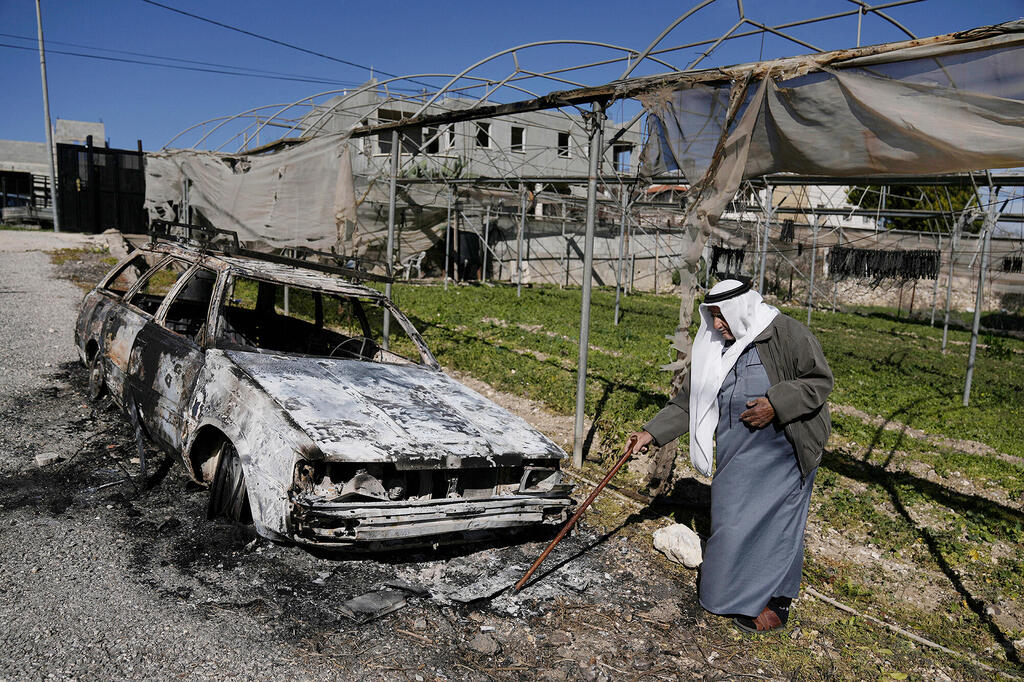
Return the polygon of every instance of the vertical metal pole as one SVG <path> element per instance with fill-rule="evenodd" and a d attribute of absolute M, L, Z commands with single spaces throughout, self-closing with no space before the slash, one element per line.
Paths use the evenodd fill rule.
<path fill-rule="evenodd" d="M 283 289 L 283 305 L 284 313 L 286 316 L 290 315 L 290 286 L 285 285 Z"/>
<path fill-rule="evenodd" d="M 584 414 L 589 343 L 590 305 L 593 270 L 593 251 L 595 231 L 598 171 L 603 149 L 602 138 L 604 115 L 604 104 L 594 103 L 590 120 L 590 140 L 586 227 L 582 284 L 578 369 L 574 434 L 573 465 L 577 468 L 582 467 L 583 459 Z"/>
<path fill-rule="evenodd" d="M 395 222 L 396 205 L 397 177 L 399 165 L 399 142 L 400 136 L 398 130 L 394 129 L 391 136 L 391 158 L 389 194 L 387 243 L 387 250 L 386 261 L 388 268 L 388 280 L 385 285 L 385 297 L 390 301 L 392 293 L 393 261 Z M 383 322 L 383 346 L 384 350 L 389 350 L 390 316 L 390 311 L 385 307 Z"/>
<path fill-rule="evenodd" d="M 705 258 L 705 292 L 707 292 L 709 288 L 710 282 L 710 269 L 711 265 L 710 256 Z M 705 247 L 711 252 L 713 252 L 713 245 L 710 244 Z"/>
<path fill-rule="evenodd" d="M 762 245 L 758 284 L 758 292 L 764 295 L 764 285 L 766 269 L 766 263 L 769 244 L 768 240 L 769 228 L 774 213 L 773 194 L 773 186 L 767 185 L 767 206 L 768 210 L 765 216 L 765 221 Z"/>
<path fill-rule="evenodd" d="M 813 231 L 811 257 L 810 282 L 809 285 L 807 309 L 807 326 L 809 327 L 811 323 L 811 318 L 813 307 L 813 297 L 814 293 L 817 249 L 818 225 L 818 220 L 817 216 L 812 215 L 813 225 Z"/>
<path fill-rule="evenodd" d="M 520 219 L 517 240 L 516 260 L 517 264 L 516 273 L 517 271 L 517 297 L 521 297 L 522 287 L 522 244 L 525 231 L 527 203 L 527 195 L 524 186 L 520 185 Z"/>
<path fill-rule="evenodd" d="M 837 310 L 838 282 L 838 278 L 832 273 L 834 283 L 833 292 L 832 312 L 835 313 Z M 843 232 L 842 223 L 840 223 L 838 227 L 837 248 L 842 248 Z"/>
<path fill-rule="evenodd" d="M 635 270 L 635 253 L 629 254 L 630 262 L 630 272 L 627 289 L 626 291 L 627 295 L 631 294 L 634 286 Z"/>
<path fill-rule="evenodd" d="M 485 215 L 484 224 L 484 235 L 483 237 L 484 243 L 481 278 L 482 282 L 487 282 L 487 271 L 489 251 L 489 238 L 490 214 L 491 206 L 488 204 Z"/>
<path fill-rule="evenodd" d="M 954 231 L 950 241 L 949 262 L 949 267 L 947 281 L 943 334 L 941 348 L 941 352 L 945 354 L 947 347 L 949 320 L 950 314 L 951 298 L 952 280 L 954 272 L 955 258 L 955 250 L 959 235 L 959 232 L 962 220 L 959 220 L 954 226 Z"/>
<path fill-rule="evenodd" d="M 451 237 L 452 197 L 452 193 L 449 188 L 447 199 L 447 215 L 445 237 L 445 250 L 444 271 L 443 290 L 446 291 L 448 286 L 451 246 Z"/>
<path fill-rule="evenodd" d="M 57 188 L 54 158 L 54 148 L 51 127 L 51 120 L 48 97 L 48 86 L 45 59 L 45 54 L 40 4 L 40 0 L 36 0 L 37 26 L 44 110 L 46 136 L 47 156 L 49 167 L 51 202 L 55 232 L 60 232 L 60 226 Z"/>
<path fill-rule="evenodd" d="M 989 206 L 985 221 L 984 236 L 978 280 L 970 346 L 962 405 L 968 408 L 976 356 L 977 342 L 980 325 L 981 312 L 984 300 L 985 277 L 988 266 L 991 237 L 995 224 L 996 203 L 998 195 L 998 188 L 993 189 L 990 184 Z"/>
<path fill-rule="evenodd" d="M 621 207 L 620 230 L 619 248 L 617 265 L 616 270 L 616 292 L 614 314 L 614 325 L 618 326 L 620 315 L 620 305 L 622 286 L 624 259 L 624 250 L 625 242 L 628 193 L 624 185 L 620 185 L 621 197 Z"/>
<path fill-rule="evenodd" d="M 934 327 L 937 304 L 938 284 L 939 280 L 940 268 L 937 268 L 933 289 L 931 312 L 930 321 L 930 326 Z M 942 241 L 941 235 L 939 234 L 937 244 L 937 253 L 941 255 Z"/>
<path fill-rule="evenodd" d="M 981 310 L 984 298 L 985 274 L 988 264 L 988 252 L 990 247 L 991 225 L 986 224 L 978 280 L 970 346 L 963 398 L 963 407 L 969 406 L 970 394 L 976 357 L 977 343 L 980 325 Z"/>
<path fill-rule="evenodd" d="M 857 35 L 857 47 L 860 47 L 861 43 L 861 32 L 862 20 L 864 12 L 863 6 L 859 6 L 858 9 Z"/>
<path fill-rule="evenodd" d="M 660 232 L 658 227 L 654 226 L 655 251 L 654 258 L 654 294 L 659 294 L 659 277 L 658 279 L 659 271 L 660 239 L 659 236 Z"/>

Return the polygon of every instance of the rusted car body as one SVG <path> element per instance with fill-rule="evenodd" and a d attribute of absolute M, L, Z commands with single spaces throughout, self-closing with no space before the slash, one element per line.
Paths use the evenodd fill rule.
<path fill-rule="evenodd" d="M 90 369 L 90 391 L 95 398 L 107 391 L 152 442 L 180 458 L 192 479 L 210 487 L 210 515 L 252 521 L 263 536 L 305 544 L 343 547 L 460 541 L 482 531 L 563 522 L 572 503 L 558 467 L 566 453 L 530 425 L 444 374 L 411 322 L 378 290 L 297 264 L 266 261 L 169 242 L 156 242 L 134 252 L 116 266 L 83 301 L 74 337 L 82 360 Z"/>

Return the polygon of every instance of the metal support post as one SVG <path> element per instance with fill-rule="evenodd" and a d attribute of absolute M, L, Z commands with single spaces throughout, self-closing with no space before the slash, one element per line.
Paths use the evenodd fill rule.
<path fill-rule="evenodd" d="M 933 286 L 932 302 L 930 320 L 930 326 L 934 327 L 937 304 L 938 285 L 939 279 L 939 273 L 937 268 L 935 279 Z M 942 241 L 941 235 L 939 235 L 937 239 L 937 253 L 941 255 Z"/>
<path fill-rule="evenodd" d="M 517 266 L 516 270 L 517 276 L 517 297 L 521 297 L 522 289 L 522 245 L 525 231 L 527 202 L 527 196 L 525 187 L 520 186 L 520 219 L 517 240 L 516 260 Z"/>
<path fill-rule="evenodd" d="M 654 232 L 655 247 L 654 256 L 654 294 L 659 294 L 659 281 L 658 277 L 659 273 L 659 261 L 660 247 L 659 230 L 655 225 Z"/>
<path fill-rule="evenodd" d="M 833 288 L 833 294 L 832 311 L 834 314 L 837 310 L 838 286 L 838 278 L 832 273 L 834 285 Z M 838 227 L 838 234 L 836 248 L 842 248 L 843 232 L 842 223 L 840 223 Z"/>
<path fill-rule="evenodd" d="M 397 183 L 397 177 L 399 165 L 399 149 L 400 135 L 398 130 L 392 130 L 391 141 L 390 177 L 389 192 L 388 221 L 386 262 L 389 270 L 389 277 L 385 285 L 385 297 L 390 301 L 392 294 L 392 280 L 394 273 L 393 260 Z M 383 322 L 383 346 L 384 350 L 389 350 L 390 316 L 390 311 L 385 307 Z"/>
<path fill-rule="evenodd" d="M 484 243 L 481 277 L 481 281 L 487 283 L 487 271 L 489 252 L 489 239 L 490 217 L 490 212 L 491 208 L 489 204 L 487 205 L 484 221 L 484 237 L 483 235 Z"/>
<path fill-rule="evenodd" d="M 595 103 L 589 121 L 590 142 L 585 244 L 582 284 L 578 369 L 574 433 L 573 464 L 576 468 L 582 467 L 583 459 L 584 416 L 589 338 L 590 309 L 593 269 L 593 253 L 596 217 L 597 193 L 597 184 L 600 161 L 603 155 L 602 137 L 604 116 L 604 104 Z"/>
<path fill-rule="evenodd" d="M 758 292 L 764 295 L 764 285 L 766 270 L 767 255 L 769 247 L 769 227 L 774 215 L 773 190 L 772 186 L 768 185 L 766 190 L 767 208 L 765 215 L 764 233 L 763 234 L 758 283 Z"/>
<path fill-rule="evenodd" d="M 54 157 L 54 147 L 52 138 L 51 119 L 48 97 L 48 89 L 43 32 L 41 17 L 40 0 L 36 0 L 37 24 L 43 99 L 48 163 L 52 212 L 55 232 L 60 232 L 60 226 L 57 188 Z"/>
<path fill-rule="evenodd" d="M 962 222 L 962 218 L 954 226 L 954 231 L 950 241 L 949 260 L 949 267 L 947 281 L 943 332 L 941 348 L 941 352 L 945 355 L 947 347 L 951 300 L 952 280 L 954 271 L 955 259 L 955 251 Z"/>
<path fill-rule="evenodd" d="M 614 314 L 614 325 L 618 325 L 620 317 L 620 306 L 622 287 L 626 225 L 628 194 L 625 186 L 621 186 L 621 207 L 620 230 L 619 248 L 617 265 L 616 270 L 616 290 Z"/>
<path fill-rule="evenodd" d="M 816 263 L 817 257 L 818 220 L 817 216 L 812 215 L 813 227 L 811 258 L 811 264 L 809 286 L 807 308 L 807 326 L 810 327 L 813 307 L 813 298 L 815 282 Z"/>
<path fill-rule="evenodd" d="M 446 291 L 448 286 L 451 246 L 451 235 L 452 227 L 451 223 L 452 213 L 452 193 L 450 189 L 447 194 L 447 217 L 445 235 L 445 248 L 444 271 L 443 290 Z"/>
<path fill-rule="evenodd" d="M 994 193 L 990 184 L 989 208 L 986 215 L 980 265 L 979 270 L 974 314 L 973 318 L 972 331 L 962 404 L 965 408 L 969 406 L 971 388 L 976 357 L 977 343 L 980 325 L 980 320 L 984 299 L 985 274 L 988 267 L 991 235 L 995 228 L 996 204 L 999 188 L 995 188 Z"/>

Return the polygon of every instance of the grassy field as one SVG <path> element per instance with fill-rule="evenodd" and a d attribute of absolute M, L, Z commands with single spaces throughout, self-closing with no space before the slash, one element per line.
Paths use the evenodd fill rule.
<path fill-rule="evenodd" d="M 970 407 L 960 405 L 970 334 L 951 330 L 947 354 L 940 353 L 941 329 L 897 320 L 884 310 L 867 315 L 815 313 L 812 324 L 837 379 L 832 404 L 856 409 L 834 415 L 834 434 L 819 470 L 809 526 L 805 583 L 849 605 L 1001 669 L 1018 669 L 1024 644 L 1024 442 L 1024 412 L 1017 401 L 1024 390 L 1024 341 L 987 335 L 979 348 Z M 503 390 L 544 402 L 553 412 L 571 414 L 574 407 L 580 291 L 534 286 L 517 299 L 514 288 L 395 285 L 394 299 L 413 319 L 442 364 L 473 375 Z M 648 420 L 665 401 L 668 376 L 657 368 L 672 359 L 666 336 L 675 332 L 679 300 L 672 296 L 634 295 L 624 299 L 622 322 L 613 326 L 614 291 L 599 290 L 594 293 L 586 413 L 595 419 L 597 436 L 590 442 L 592 458 L 607 458 L 618 452 L 625 435 Z M 790 636 L 763 638 L 752 645 L 757 655 L 804 676 L 868 679 L 934 679 L 942 669 L 964 678 L 992 676 L 969 661 L 921 647 L 876 625 L 816 601 L 802 600 Z M 665 515 L 700 529 L 708 523 L 701 510 L 673 511 L 669 505 L 651 523 L 663 524 Z M 615 503 L 607 501 L 596 517 L 608 526 L 614 523 Z M 626 489 L 637 482 L 624 475 L 617 483 Z M 596 477 L 603 465 L 589 462 L 588 468 Z M 804 310 L 785 311 L 804 321 Z"/>

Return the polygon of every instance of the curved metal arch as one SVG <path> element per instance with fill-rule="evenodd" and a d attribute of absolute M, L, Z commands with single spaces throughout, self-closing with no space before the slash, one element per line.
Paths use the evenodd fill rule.
<path fill-rule="evenodd" d="M 325 111 L 321 115 L 310 127 L 314 127 L 319 124 L 329 115 L 334 112 L 351 97 L 366 91 L 367 89 L 378 87 L 397 80 L 409 78 L 441 77 L 450 78 L 453 74 L 414 74 L 416 75 L 398 77 L 379 82 L 372 85 L 366 83 L 358 89 L 345 96 L 338 102 Z M 536 97 L 536 94 L 524 88 L 506 84 L 506 86 L 519 91 L 531 97 Z M 479 77 L 474 77 L 468 76 L 468 79 L 482 81 L 476 87 L 494 81 L 491 79 L 486 79 Z M 292 132 L 294 128 L 288 131 Z"/>
<path fill-rule="evenodd" d="M 480 60 L 458 73 L 413 114 L 414 117 L 419 116 L 444 93 L 461 78 L 465 77 L 471 71 L 502 56 L 530 48 L 551 45 L 585 45 L 617 50 L 631 54 L 638 54 L 635 49 L 602 42 L 578 40 L 548 40 L 546 41 L 538 41 L 524 44 L 502 50 Z M 675 66 L 654 58 L 650 58 L 674 71 L 678 70 Z M 712 3 L 717 0 L 705 0 Z"/>
<path fill-rule="evenodd" d="M 680 16 L 670 24 L 639 54 L 637 58 L 623 73 L 620 77 L 620 80 L 627 78 L 644 59 L 650 58 L 651 53 L 664 38 L 675 29 L 678 25 L 701 9 L 717 1 L 718 0 L 705 0 L 699 4 Z M 655 62 L 664 63 L 659 60 L 652 58 Z"/>
<path fill-rule="evenodd" d="M 223 121 L 238 118 L 258 111 L 262 109 L 271 108 L 277 106 L 282 106 L 282 104 L 268 104 L 247 110 L 240 113 L 231 115 L 214 117 L 201 122 L 196 123 L 183 130 L 178 133 L 162 146 L 161 149 L 166 149 L 176 140 L 191 131 L 199 127 L 204 126 L 215 121 Z"/>

